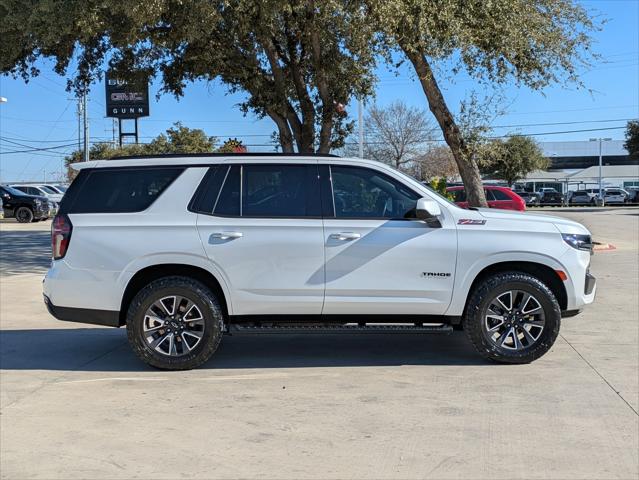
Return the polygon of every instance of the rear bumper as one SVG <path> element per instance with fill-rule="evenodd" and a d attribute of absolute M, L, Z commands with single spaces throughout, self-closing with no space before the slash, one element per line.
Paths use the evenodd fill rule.
<path fill-rule="evenodd" d="M 45 294 L 44 297 L 44 302 L 50 314 L 58 320 L 65 321 L 89 324 L 116 327 L 120 326 L 119 311 L 99 310 L 55 306 Z"/>

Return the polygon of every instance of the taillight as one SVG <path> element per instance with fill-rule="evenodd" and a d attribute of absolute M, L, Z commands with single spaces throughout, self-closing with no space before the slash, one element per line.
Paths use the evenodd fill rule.
<path fill-rule="evenodd" d="M 53 259 L 56 260 L 63 258 L 67 251 L 70 241 L 72 230 L 72 225 L 68 216 L 64 214 L 57 214 L 53 220 L 51 230 L 51 235 Z"/>

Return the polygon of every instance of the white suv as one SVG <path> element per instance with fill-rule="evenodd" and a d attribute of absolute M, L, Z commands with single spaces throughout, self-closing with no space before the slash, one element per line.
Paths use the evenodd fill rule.
<path fill-rule="evenodd" d="M 206 362 L 216 350 L 223 333 L 333 333 L 364 332 L 431 333 L 463 328 L 480 354 L 494 360 L 511 363 L 528 363 L 548 351 L 557 337 L 562 316 L 571 316 L 595 299 L 595 280 L 589 273 L 592 237 L 584 226 L 566 219 L 486 209 L 461 209 L 408 176 L 377 162 L 328 156 L 266 155 L 176 155 L 96 161 L 79 164 L 80 172 L 66 194 L 52 226 L 53 263 L 44 280 L 45 303 L 57 319 L 119 327 L 126 325 L 132 349 L 148 364 L 164 369 L 189 369 Z"/>

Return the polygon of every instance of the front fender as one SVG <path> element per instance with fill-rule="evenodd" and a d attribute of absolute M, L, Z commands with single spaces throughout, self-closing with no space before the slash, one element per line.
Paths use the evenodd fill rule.
<path fill-rule="evenodd" d="M 493 254 L 480 258 L 470 264 L 457 269 L 457 272 L 462 272 L 456 280 L 452 301 L 445 315 L 456 316 L 462 316 L 471 287 L 474 281 L 483 270 L 496 264 L 510 262 L 523 262 L 540 264 L 555 270 L 561 270 L 568 273 L 568 270 L 565 265 L 556 259 L 548 255 L 542 253 L 519 251 L 507 251 Z M 574 287 L 573 281 L 568 274 L 568 278 L 564 281 L 564 285 L 567 291 L 572 291 Z"/>

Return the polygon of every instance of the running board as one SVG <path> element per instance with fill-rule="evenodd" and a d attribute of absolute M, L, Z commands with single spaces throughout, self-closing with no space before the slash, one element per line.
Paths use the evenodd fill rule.
<path fill-rule="evenodd" d="M 356 334 L 386 334 L 390 333 L 413 334 L 449 334 L 453 332 L 452 326 L 447 324 L 437 325 L 394 325 L 390 324 L 382 325 L 369 324 L 361 325 L 356 324 L 336 325 L 288 325 L 284 324 L 264 326 L 236 324 L 230 324 L 229 333 L 238 335 L 245 334 L 341 334 L 345 333 Z"/>

